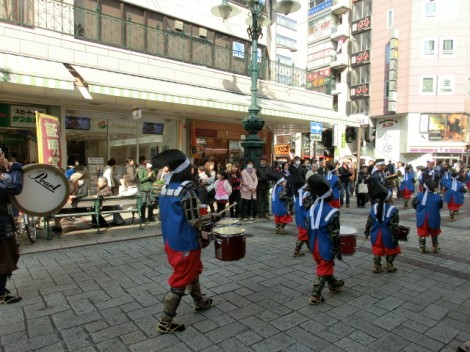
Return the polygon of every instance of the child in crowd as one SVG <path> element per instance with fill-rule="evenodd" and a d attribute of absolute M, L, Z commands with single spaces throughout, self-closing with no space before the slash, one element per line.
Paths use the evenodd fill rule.
<path fill-rule="evenodd" d="M 229 170 L 229 174 L 228 179 L 230 183 L 232 188 L 232 192 L 229 197 L 229 204 L 230 206 L 235 203 L 238 204 L 235 206 L 230 208 L 230 217 L 235 218 L 239 218 L 240 214 L 239 210 L 240 208 L 240 197 L 241 199 L 240 189 L 242 180 L 241 175 L 240 169 L 238 164 L 235 163 L 231 165 L 231 169 Z"/>
<path fill-rule="evenodd" d="M 341 205 L 340 204 L 340 191 L 342 186 L 339 178 L 336 174 L 336 164 L 332 161 L 331 160 L 327 162 L 326 166 L 328 171 L 326 177 L 326 179 L 332 191 L 331 197 L 329 203 L 332 207 L 339 209 Z"/>
<path fill-rule="evenodd" d="M 293 220 L 288 210 L 287 204 L 288 200 L 287 190 L 286 187 L 287 181 L 285 178 L 281 177 L 274 186 L 272 190 L 272 212 L 274 216 L 274 220 L 276 227 L 276 234 L 281 235 L 285 235 L 285 228 L 286 224 L 291 223 Z"/>
<path fill-rule="evenodd" d="M 417 234 L 419 238 L 420 253 L 427 253 L 426 242 L 426 237 L 431 236 L 432 242 L 432 250 L 435 254 L 439 251 L 438 236 L 441 232 L 440 225 L 441 221 L 440 210 L 444 204 L 440 195 L 435 193 L 436 185 L 432 179 L 426 179 L 423 184 L 424 191 L 417 194 L 417 196 L 413 199 L 412 204 L 413 208 L 416 209 L 416 216 Z"/>
<path fill-rule="evenodd" d="M 386 256 L 386 261 L 384 268 L 389 272 L 393 272 L 397 271 L 393 263 L 396 256 L 401 253 L 400 247 L 398 245 L 398 234 L 399 216 L 398 209 L 391 205 L 391 200 L 392 192 L 378 182 L 372 182 L 369 186 L 369 195 L 372 202 L 372 206 L 367 221 L 365 231 L 366 238 L 371 236 L 372 253 L 374 254 L 374 264 L 373 273 L 379 273 L 383 272 L 381 261 L 382 256 Z"/>
<path fill-rule="evenodd" d="M 445 184 L 446 189 L 443 200 L 447 203 L 450 218 L 448 219 L 451 221 L 455 221 L 455 216 L 458 212 L 460 208 L 464 203 L 464 195 L 467 191 L 462 183 L 458 179 L 458 173 L 454 171 L 451 175 L 451 180 Z"/>
<path fill-rule="evenodd" d="M 413 176 L 413 172 L 412 167 L 411 165 L 407 165 L 405 168 L 405 174 L 404 174 L 402 182 L 400 184 L 399 189 L 402 195 L 404 200 L 404 204 L 403 209 L 408 209 L 408 204 L 412 194 L 415 192 L 415 180 Z"/>
<path fill-rule="evenodd" d="M 308 189 L 315 201 L 308 211 L 308 216 L 307 220 L 308 228 L 308 235 L 313 258 L 317 265 L 316 271 L 317 277 L 313 286 L 313 290 L 308 302 L 313 305 L 317 305 L 325 301 L 321 293 L 326 283 L 328 284 L 330 293 L 335 293 L 341 289 L 344 284 L 344 280 L 337 280 L 334 276 L 334 261 L 335 257 L 341 261 L 339 230 L 340 231 L 339 211 L 328 203 L 332 191 L 327 181 L 321 175 L 313 175 L 308 180 Z"/>
<path fill-rule="evenodd" d="M 217 213 L 222 212 L 225 208 L 229 200 L 230 195 L 232 192 L 232 188 L 229 181 L 227 180 L 228 174 L 224 171 L 218 171 L 216 175 L 217 179 L 215 182 L 214 187 L 216 192 L 215 194 L 215 198 L 217 206 Z M 220 216 L 225 217 L 225 212 Z"/>
<path fill-rule="evenodd" d="M 308 232 L 307 228 L 308 226 L 306 222 L 307 216 L 307 211 L 304 202 L 307 202 L 309 206 L 312 204 L 310 194 L 310 192 L 306 191 L 307 184 L 298 190 L 296 195 L 294 197 L 295 221 L 297 226 L 298 232 L 297 240 L 293 254 L 294 258 L 295 257 L 305 256 L 305 253 L 300 251 L 304 243 L 305 243 L 310 250 L 310 245 L 308 241 Z"/>

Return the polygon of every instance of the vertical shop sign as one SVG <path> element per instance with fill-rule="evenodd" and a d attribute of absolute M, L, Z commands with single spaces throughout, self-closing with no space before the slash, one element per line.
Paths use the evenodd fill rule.
<path fill-rule="evenodd" d="M 60 132 L 59 134 L 60 128 L 59 118 L 38 112 L 36 112 L 36 121 L 38 145 L 38 162 L 41 163 L 60 167 L 61 163 Z"/>
<path fill-rule="evenodd" d="M 43 107 L 13 105 L 12 105 L 11 104 L 10 111 L 11 123 L 11 127 L 28 128 L 32 129 L 36 128 L 36 118 L 35 111 L 43 114 L 47 113 L 47 109 Z"/>

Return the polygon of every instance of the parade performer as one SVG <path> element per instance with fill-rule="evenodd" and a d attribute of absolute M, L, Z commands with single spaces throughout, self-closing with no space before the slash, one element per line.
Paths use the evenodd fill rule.
<path fill-rule="evenodd" d="M 405 173 L 399 187 L 399 189 L 401 193 L 404 200 L 404 204 L 403 209 L 408 209 L 408 204 L 412 194 L 415 192 L 415 180 L 413 176 L 412 166 L 408 164 L 405 168 Z"/>
<path fill-rule="evenodd" d="M 308 203 L 308 207 L 312 204 L 311 199 L 310 192 L 306 191 L 307 184 L 299 189 L 294 197 L 295 221 L 297 226 L 298 232 L 297 240 L 295 246 L 293 254 L 294 258 L 295 257 L 305 256 L 305 253 L 300 251 L 304 243 L 305 243 L 310 250 L 310 245 L 308 239 L 308 226 L 306 222 L 307 220 L 307 211 L 304 202 Z"/>
<path fill-rule="evenodd" d="M 441 232 L 440 225 L 441 221 L 440 210 L 444 204 L 440 195 L 435 193 L 436 188 L 436 184 L 430 177 L 424 181 L 423 185 L 424 191 L 417 194 L 417 196 L 413 199 L 412 204 L 413 208 L 416 209 L 416 216 L 417 234 L 419 238 L 420 253 L 427 253 L 426 242 L 426 237 L 431 236 L 432 242 L 432 250 L 435 254 L 439 251 L 438 236 Z"/>
<path fill-rule="evenodd" d="M 443 201 L 447 203 L 448 208 L 449 212 L 449 221 L 455 221 L 455 216 L 458 212 L 460 208 L 464 203 L 464 195 L 467 191 L 462 183 L 458 179 L 458 173 L 454 171 L 451 175 L 451 180 L 445 184 L 446 190 L 443 199 Z"/>
<path fill-rule="evenodd" d="M 18 245 L 16 241 L 15 223 L 13 207 L 10 199 L 10 195 L 16 195 L 22 192 L 23 180 L 23 175 L 21 167 L 17 170 L 11 170 L 9 163 L 0 148 L 0 304 L 10 304 L 19 302 L 22 298 L 13 294 L 6 288 L 7 280 L 12 274 L 14 270 L 18 269 L 17 265 L 19 258 L 19 252 Z"/>
<path fill-rule="evenodd" d="M 292 216 L 290 214 L 288 210 L 290 200 L 288 196 L 286 187 L 287 181 L 285 178 L 281 177 L 276 183 L 273 188 L 271 196 L 272 198 L 272 212 L 274 216 L 274 220 L 276 227 L 276 234 L 281 235 L 285 235 L 285 226 L 289 223 L 293 222 Z"/>
<path fill-rule="evenodd" d="M 313 305 L 317 305 L 325 301 L 321 293 L 325 285 L 328 284 L 330 293 L 335 293 L 341 289 L 344 284 L 344 280 L 339 280 L 334 277 L 334 261 L 335 257 L 340 260 L 342 259 L 340 248 L 340 240 L 339 236 L 340 224 L 339 211 L 328 203 L 332 191 L 327 181 L 321 175 L 313 175 L 308 180 L 308 190 L 312 195 L 315 200 L 313 204 L 308 210 L 308 215 L 307 219 L 309 240 L 313 258 L 317 265 L 316 271 L 317 277 L 313 287 L 312 293 L 309 299 L 309 303 Z"/>
<path fill-rule="evenodd" d="M 391 203 L 391 191 L 382 185 L 376 182 L 372 182 L 369 186 L 369 193 L 372 203 L 371 209 L 366 223 L 365 234 L 366 238 L 371 237 L 372 252 L 374 256 L 374 264 L 373 273 L 382 273 L 384 268 L 389 272 L 394 272 L 397 270 L 393 263 L 397 255 L 401 253 L 400 247 L 398 245 L 398 236 L 399 214 L 398 210 Z M 381 259 L 384 255 L 386 258 L 386 262 L 382 268 Z"/>
<path fill-rule="evenodd" d="M 166 183 L 163 187 L 160 196 L 160 216 L 163 238 L 168 261 L 173 269 L 173 273 L 168 280 L 170 290 L 163 298 L 164 309 L 157 330 L 163 333 L 172 333 L 186 330 L 183 324 L 173 322 L 179 304 L 187 288 L 194 301 L 194 312 L 200 312 L 209 308 L 213 300 L 204 296 L 201 292 L 199 277 L 203 269 L 203 265 L 201 261 L 201 246 L 199 240 L 199 229 L 202 225 L 202 221 L 199 215 L 199 202 L 193 185 L 191 181 L 190 163 L 185 154 L 178 150 L 168 150 L 157 155 L 153 162 L 158 169 L 168 165 L 170 173 L 165 177 Z"/>
<path fill-rule="evenodd" d="M 331 206 L 338 209 L 341 206 L 340 201 L 340 191 L 342 186 L 339 178 L 336 174 L 336 164 L 332 161 L 328 161 L 326 165 L 326 166 L 328 170 L 326 177 L 327 182 L 328 182 L 332 192 L 329 203 Z"/>

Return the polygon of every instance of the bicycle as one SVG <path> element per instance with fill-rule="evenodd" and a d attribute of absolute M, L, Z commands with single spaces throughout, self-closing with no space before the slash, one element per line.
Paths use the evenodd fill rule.
<path fill-rule="evenodd" d="M 37 234 L 39 222 L 39 218 L 25 213 L 21 213 L 21 214 L 15 218 L 16 230 L 17 240 L 19 244 L 19 242 L 23 236 L 25 232 L 32 243 L 35 243 L 37 238 Z"/>

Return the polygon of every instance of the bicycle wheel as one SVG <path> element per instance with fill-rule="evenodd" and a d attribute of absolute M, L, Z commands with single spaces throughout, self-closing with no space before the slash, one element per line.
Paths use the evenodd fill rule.
<path fill-rule="evenodd" d="M 37 226 L 36 221 L 37 223 L 37 217 L 25 214 L 24 215 L 24 223 L 25 227 L 29 240 L 33 243 L 35 243 L 37 238 Z"/>

